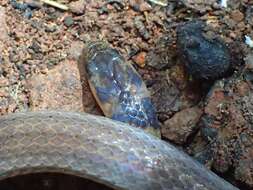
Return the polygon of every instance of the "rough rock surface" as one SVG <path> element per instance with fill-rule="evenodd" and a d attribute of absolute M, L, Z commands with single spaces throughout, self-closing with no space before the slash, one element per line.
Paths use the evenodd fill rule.
<path fill-rule="evenodd" d="M 82 100 L 82 85 L 81 87 L 79 72 L 74 62 L 64 62 L 53 69 L 46 74 L 42 74 L 32 77 L 29 83 L 31 107 L 32 111 L 47 109 L 61 109 L 65 111 L 71 111 L 69 110 L 78 111 L 83 111 Z"/>
<path fill-rule="evenodd" d="M 240 182 L 247 184 L 249 187 L 253 187 L 253 121 L 252 117 L 253 105 L 253 100 L 252 81 L 245 80 L 246 75 L 252 75 L 252 73 L 244 72 L 245 73 L 234 75 L 229 79 L 218 81 L 216 83 L 208 95 L 205 108 L 204 109 L 204 114 L 201 119 L 199 124 L 201 135 L 201 137 L 198 142 L 204 141 L 202 153 L 195 153 L 196 158 L 203 162 L 208 162 L 211 168 L 220 173 L 229 173 L 233 176 Z"/>
<path fill-rule="evenodd" d="M 185 109 L 181 111 L 176 113 L 172 118 L 165 121 L 161 129 L 162 136 L 167 139 L 177 144 L 181 144 L 182 145 L 186 143 L 188 139 L 188 137 L 192 135 L 193 133 L 197 131 L 198 128 L 197 123 L 201 117 L 202 111 L 199 107 L 193 107 L 191 108 Z"/>
<path fill-rule="evenodd" d="M 201 93 L 200 87 L 198 83 L 188 81 L 187 76 L 182 65 L 176 65 L 171 67 L 170 71 L 165 73 L 161 72 L 153 77 L 155 79 L 147 80 L 147 84 L 151 83 L 149 88 L 152 95 L 152 100 L 155 106 L 157 111 L 158 117 L 162 122 L 169 119 L 176 113 L 180 111 L 194 106 L 198 102 L 200 101 Z"/>
<path fill-rule="evenodd" d="M 93 113 L 97 113 L 96 110 L 97 109 L 96 104 L 85 82 L 81 83 L 80 74 L 76 62 L 72 61 L 67 61 L 57 66 L 46 74 L 42 74 L 38 75 L 32 77 L 28 85 L 30 90 L 31 110 L 35 111 L 37 110 L 54 109 L 56 110 L 86 112 Z"/>
<path fill-rule="evenodd" d="M 71 2 L 69 5 L 71 11 L 75 14 L 80 15 L 84 14 L 85 10 L 85 4 L 86 4 L 85 0 L 79 0 L 77 1 Z"/>

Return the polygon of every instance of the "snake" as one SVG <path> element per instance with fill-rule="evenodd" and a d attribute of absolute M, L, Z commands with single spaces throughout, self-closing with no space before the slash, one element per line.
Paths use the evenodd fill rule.
<path fill-rule="evenodd" d="M 103 43 L 97 42 L 88 45 L 84 52 L 88 80 L 92 91 L 98 103 L 106 117 L 93 115 L 86 113 L 81 113 L 57 111 L 42 111 L 13 113 L 0 117 L 0 180 L 9 179 L 16 176 L 46 172 L 49 173 L 54 172 L 76 176 L 99 183 L 116 190 L 236 190 L 237 188 L 215 174 L 171 144 L 160 139 L 159 134 L 159 124 L 155 115 L 155 110 L 152 105 L 148 91 L 140 77 L 133 67 L 128 65 L 118 51 Z"/>
<path fill-rule="evenodd" d="M 87 76 L 90 88 L 96 100 L 103 112 L 105 116 L 115 120 L 121 121 L 142 129 L 156 136 L 160 137 L 160 126 L 156 116 L 155 109 L 151 101 L 150 94 L 146 87 L 146 85 L 132 65 L 124 59 L 118 51 L 112 48 L 104 41 L 89 42 L 83 52 L 85 62 L 84 62 L 87 73 Z"/>

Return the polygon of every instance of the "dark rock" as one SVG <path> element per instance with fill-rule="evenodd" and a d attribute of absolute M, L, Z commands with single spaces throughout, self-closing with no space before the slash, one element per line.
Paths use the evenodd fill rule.
<path fill-rule="evenodd" d="M 66 16 L 68 17 L 65 17 L 64 21 L 64 25 L 68 27 L 72 26 L 74 23 L 74 21 L 72 17 L 70 16 Z"/>
<path fill-rule="evenodd" d="M 188 71 L 193 77 L 197 79 L 208 80 L 213 80 L 224 77 L 230 69 L 230 54 L 228 48 L 224 44 L 217 40 L 213 39 L 214 40 L 208 39 L 202 34 L 204 25 L 203 22 L 197 21 L 192 21 L 194 22 L 189 22 L 177 28 L 177 46 L 179 54 L 186 67 Z"/>

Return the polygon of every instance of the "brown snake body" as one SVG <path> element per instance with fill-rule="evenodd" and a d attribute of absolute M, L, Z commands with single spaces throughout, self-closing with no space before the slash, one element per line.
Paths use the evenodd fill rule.
<path fill-rule="evenodd" d="M 37 112 L 33 113 L 18 113 L 0 117 L 0 180 L 13 176 L 30 173 L 43 172 L 57 172 L 75 175 L 101 183 L 115 189 L 142 190 L 158 190 L 162 189 L 181 190 L 185 189 L 190 190 L 233 190 L 237 189 L 200 165 L 184 153 L 178 150 L 173 146 L 153 136 L 146 133 L 142 129 L 135 128 L 123 123 L 111 120 L 107 118 L 81 113 L 57 112 Z"/>

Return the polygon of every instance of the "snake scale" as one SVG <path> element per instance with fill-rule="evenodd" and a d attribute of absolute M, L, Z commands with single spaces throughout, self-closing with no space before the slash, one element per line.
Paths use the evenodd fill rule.
<path fill-rule="evenodd" d="M 61 112 L 52 111 L 17 113 L 0 117 L 0 180 L 24 174 L 47 172 L 54 172 L 74 175 L 103 184 L 113 189 L 138 190 L 232 190 L 237 189 L 195 161 L 187 155 L 173 146 L 154 136 L 159 136 L 159 125 L 147 90 L 139 76 L 132 67 L 123 65 L 123 59 L 118 52 L 108 48 L 102 44 L 93 44 L 89 49 L 87 71 L 92 92 L 106 116 L 113 119 L 81 113 Z M 102 63 L 109 63 L 104 69 L 100 69 Z"/>
<path fill-rule="evenodd" d="M 184 189 L 191 190 L 233 190 L 237 189 L 200 165 L 188 156 L 171 145 L 147 133 L 140 129 L 132 127 L 127 124 L 99 116 L 95 116 L 83 113 L 43 112 L 36 112 L 34 113 L 21 113 L 11 114 L 0 118 L 0 180 L 9 177 L 22 174 L 41 172 L 59 172 L 83 177 L 106 185 L 115 189 L 142 190 L 158 190 L 163 189 L 180 190 Z"/>

